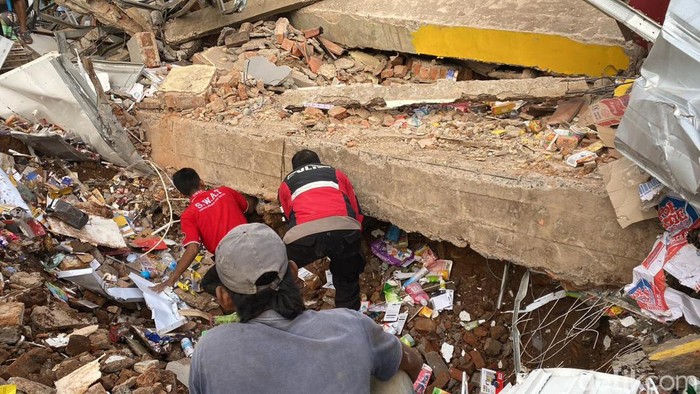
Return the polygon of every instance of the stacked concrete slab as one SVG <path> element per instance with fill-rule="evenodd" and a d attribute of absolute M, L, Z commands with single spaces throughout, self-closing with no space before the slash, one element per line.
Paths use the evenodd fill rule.
<path fill-rule="evenodd" d="M 581 0 L 491 0 L 473 1 L 451 0 L 407 0 L 397 1 L 375 0 L 325 0 L 295 11 L 290 18 L 295 27 L 303 29 L 323 26 L 325 37 L 348 46 L 480 61 L 529 67 L 561 74 L 612 75 L 628 67 L 629 59 L 623 48 L 624 41 L 615 21 L 601 13 Z"/>
<path fill-rule="evenodd" d="M 565 177 L 511 176 L 505 171 L 481 168 L 482 164 L 466 162 L 449 165 L 439 161 L 426 161 L 408 156 L 396 157 L 370 145 L 351 149 L 316 138 L 292 136 L 296 126 L 283 122 L 256 123 L 246 126 L 233 126 L 187 119 L 176 114 L 144 113 L 140 114 L 153 148 L 152 158 L 162 166 L 193 167 L 209 182 L 228 185 L 247 193 L 274 200 L 279 183 L 290 169 L 291 155 L 302 147 L 317 150 L 325 162 L 343 169 L 354 183 L 360 200 L 369 215 L 395 224 L 409 232 L 419 232 L 433 239 L 446 240 L 460 246 L 468 246 L 488 257 L 507 260 L 546 272 L 557 278 L 581 285 L 621 285 L 630 281 L 632 269 L 642 261 L 660 230 L 656 221 L 641 222 L 624 229 L 620 227 L 601 180 L 582 181 Z"/>

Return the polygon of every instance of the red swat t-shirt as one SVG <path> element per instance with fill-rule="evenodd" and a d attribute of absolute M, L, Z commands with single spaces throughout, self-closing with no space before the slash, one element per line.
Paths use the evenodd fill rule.
<path fill-rule="evenodd" d="M 193 243 L 203 244 L 209 252 L 214 253 L 221 239 L 231 230 L 238 225 L 247 223 L 244 213 L 248 208 L 247 200 L 238 192 L 230 188 L 223 186 L 215 189 L 197 192 L 190 197 L 190 203 L 181 216 L 181 224 L 182 230 L 185 235 L 183 246 Z"/>

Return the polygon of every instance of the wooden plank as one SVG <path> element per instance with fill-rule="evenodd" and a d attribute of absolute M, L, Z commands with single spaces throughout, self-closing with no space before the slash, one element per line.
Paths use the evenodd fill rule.
<path fill-rule="evenodd" d="M 217 7 L 209 7 L 196 11 L 170 22 L 164 27 L 164 41 L 171 45 L 179 44 L 212 34 L 218 33 L 224 27 L 238 24 L 249 21 L 255 21 L 268 18 L 275 15 L 288 12 L 305 7 L 319 0 L 251 0 L 243 12 L 226 15 L 221 14 Z"/>

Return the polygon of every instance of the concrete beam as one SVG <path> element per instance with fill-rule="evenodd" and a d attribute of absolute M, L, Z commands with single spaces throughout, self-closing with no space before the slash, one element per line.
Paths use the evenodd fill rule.
<path fill-rule="evenodd" d="M 275 15 L 292 11 L 314 3 L 319 0 L 256 0 L 249 2 L 243 12 L 223 15 L 217 7 L 209 7 L 192 12 L 167 23 L 163 32 L 164 39 L 167 44 L 176 45 L 212 34 L 218 33 L 223 27 L 239 24 L 244 22 L 262 20 Z"/>
<path fill-rule="evenodd" d="M 348 106 L 354 105 L 387 107 L 392 108 L 415 103 L 448 103 L 460 100 L 479 101 L 492 100 L 553 99 L 575 95 L 581 95 L 589 89 L 584 79 L 568 79 L 544 77 L 543 78 L 508 80 L 482 80 L 454 82 L 450 81 L 440 81 L 434 84 L 410 84 L 389 86 L 366 84 L 336 85 L 287 90 L 280 96 L 279 101 L 283 108 L 294 106 L 301 106 L 305 103 L 318 103 Z"/>
<path fill-rule="evenodd" d="M 140 116 L 152 147 L 152 158 L 162 166 L 193 167 L 209 182 L 228 185 L 247 193 L 274 200 L 281 180 L 290 169 L 291 156 L 302 147 L 316 150 L 325 162 L 344 170 L 355 185 L 361 204 L 369 215 L 391 222 L 410 232 L 419 232 L 432 239 L 449 241 L 458 246 L 469 246 L 484 256 L 506 260 L 549 273 L 554 277 L 581 285 L 619 285 L 630 282 L 632 269 L 642 261 L 661 230 L 656 221 L 641 222 L 622 230 L 601 181 L 594 179 L 587 183 L 567 177 L 546 177 L 534 174 L 511 176 L 500 168 L 484 168 L 484 163 L 453 163 L 445 156 L 438 160 L 424 160 L 411 156 L 395 156 L 371 145 L 351 149 L 316 138 L 286 135 L 294 126 L 283 121 L 261 123 L 235 127 L 183 118 L 176 114 L 141 112 Z"/>
<path fill-rule="evenodd" d="M 384 50 L 529 67 L 561 74 L 574 75 L 584 74 L 592 76 L 613 75 L 619 70 L 626 70 L 630 61 L 623 48 L 624 41 L 615 21 L 581 0 L 491 0 L 466 2 L 459 0 L 411 0 L 395 1 L 373 0 L 326 0 L 294 12 L 291 16 L 292 25 L 301 29 L 324 27 L 324 37 L 350 47 L 365 47 Z"/>

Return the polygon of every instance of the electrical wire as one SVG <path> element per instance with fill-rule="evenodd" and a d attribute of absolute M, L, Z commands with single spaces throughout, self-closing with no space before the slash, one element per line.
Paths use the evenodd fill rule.
<path fill-rule="evenodd" d="M 581 299 L 577 299 L 569 308 L 566 312 L 549 321 L 549 317 L 557 306 L 559 300 L 555 300 L 544 317 L 539 319 L 539 324 L 533 330 L 525 331 L 527 325 L 523 328 L 524 336 L 530 334 L 530 337 L 521 348 L 524 355 L 530 358 L 528 364 L 538 363 L 540 368 L 544 363 L 558 354 L 564 349 L 577 337 L 583 333 L 594 331 L 596 335 L 596 339 L 593 347 L 596 348 L 600 333 L 592 329 L 599 321 L 599 317 L 603 314 L 605 310 L 611 304 L 600 297 L 592 304 L 585 307 L 581 307 L 588 300 Z M 527 350 L 536 333 L 554 324 L 560 320 L 562 320 L 552 340 L 546 349 L 536 356 L 531 355 Z M 563 328 L 570 313 L 584 312 L 566 333 L 562 339 L 556 340 Z M 523 318 L 519 318 L 516 324 L 523 322 L 528 314 L 524 314 Z M 554 353 L 549 354 L 554 347 L 559 347 Z M 541 310 L 538 308 L 538 316 Z"/>
<path fill-rule="evenodd" d="M 165 171 L 161 168 L 155 163 L 149 160 L 143 159 L 142 161 L 150 165 L 154 169 L 160 180 L 164 190 L 166 201 L 168 206 L 169 214 L 169 221 L 165 226 L 165 230 L 157 243 L 152 247 L 145 252 L 138 256 L 140 259 L 150 253 L 158 247 L 164 240 L 170 230 L 173 223 L 175 222 L 173 218 L 173 209 L 168 190 L 166 183 L 160 172 L 165 173 Z M 166 173 L 166 177 L 172 182 Z"/>

